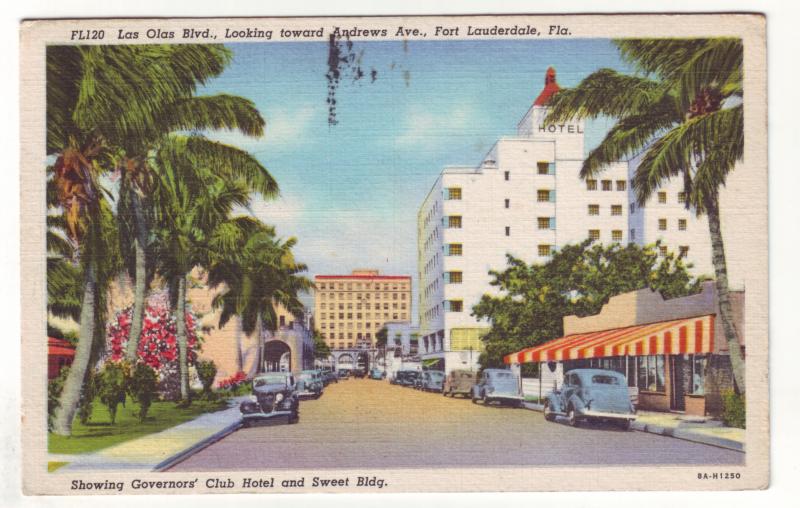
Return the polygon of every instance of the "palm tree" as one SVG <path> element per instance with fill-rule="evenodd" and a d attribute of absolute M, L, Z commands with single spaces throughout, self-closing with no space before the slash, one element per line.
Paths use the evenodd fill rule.
<path fill-rule="evenodd" d="M 616 122 L 599 145 L 591 151 L 584 162 L 580 174 L 581 178 L 590 178 L 603 171 L 607 164 L 643 152 L 633 179 L 633 186 L 640 206 L 645 204 L 661 185 L 675 177 L 683 181 L 687 207 L 708 217 L 720 317 L 728 346 L 735 383 L 740 393 L 745 394 L 745 370 L 736 329 L 733 322 L 719 208 L 719 190 L 737 162 L 742 160 L 744 142 L 742 94 L 742 44 L 740 39 L 719 38 L 715 39 L 643 39 L 614 41 L 622 55 L 638 72 L 632 76 L 608 69 L 598 70 L 586 78 L 576 88 L 562 90 L 551 100 L 547 121 L 554 123 L 576 118 L 612 117 Z"/>
<path fill-rule="evenodd" d="M 241 235 L 234 241 L 213 250 L 216 254 L 209 271 L 209 284 L 214 287 L 224 284 L 227 289 L 215 298 L 214 306 L 222 309 L 219 326 L 224 326 L 234 315 L 239 319 L 242 331 L 248 335 L 256 332 L 257 340 L 256 369 L 260 371 L 263 367 L 263 341 L 260 335 L 264 329 L 274 331 L 278 326 L 275 306 L 279 304 L 294 315 L 301 315 L 305 307 L 297 296 L 311 289 L 312 283 L 300 274 L 307 269 L 304 264 L 296 262 L 291 250 L 296 245 L 296 239 L 290 238 L 284 241 L 276 238 L 272 227 L 257 224 L 256 230 L 247 235 Z"/>
<path fill-rule="evenodd" d="M 233 234 L 241 234 L 238 230 L 249 227 L 247 223 L 230 216 L 236 206 L 245 207 L 249 205 L 251 187 L 244 178 L 258 172 L 268 180 L 266 188 L 277 193 L 277 185 L 257 160 L 245 152 L 229 146 L 213 142 L 199 136 L 173 136 L 164 139 L 151 161 L 159 180 L 154 194 L 156 217 L 159 226 L 156 233 L 159 252 L 159 273 L 169 281 L 173 296 L 179 359 L 181 398 L 188 401 L 188 353 L 185 323 L 186 299 L 186 283 L 189 272 L 194 268 L 208 265 L 212 250 L 211 240 Z"/>

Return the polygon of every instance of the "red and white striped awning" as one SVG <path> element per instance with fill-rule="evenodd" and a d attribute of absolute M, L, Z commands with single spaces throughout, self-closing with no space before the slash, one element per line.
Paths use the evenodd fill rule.
<path fill-rule="evenodd" d="M 505 356 L 504 360 L 505 364 L 544 362 L 620 356 L 695 354 L 709 353 L 714 351 L 714 315 L 706 315 L 697 317 L 666 321 L 600 331 L 574 334 L 555 339 L 539 346 L 528 348 Z"/>

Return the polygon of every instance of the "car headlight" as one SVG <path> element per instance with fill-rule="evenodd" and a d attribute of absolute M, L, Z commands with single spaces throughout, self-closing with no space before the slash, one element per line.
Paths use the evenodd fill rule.
<path fill-rule="evenodd" d="M 276 396 L 276 402 L 278 402 L 282 401 L 284 397 L 283 394 L 279 393 Z"/>
<path fill-rule="evenodd" d="M 254 402 L 258 402 L 257 396 L 255 394 L 251 394 L 249 398 L 250 401 Z"/>

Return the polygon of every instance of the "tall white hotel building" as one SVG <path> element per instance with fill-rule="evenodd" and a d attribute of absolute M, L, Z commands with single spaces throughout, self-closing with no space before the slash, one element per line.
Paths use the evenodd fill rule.
<path fill-rule="evenodd" d="M 478 166 L 446 167 L 436 180 L 418 212 L 419 330 L 419 349 L 424 364 L 447 372 L 459 368 L 475 368 L 482 345 L 480 339 L 490 325 L 471 316 L 471 310 L 484 294 L 497 294 L 496 288 L 490 285 L 489 270 L 504 270 L 507 253 L 531 263 L 544 263 L 559 246 L 582 241 L 589 237 L 605 244 L 620 243 L 650 244 L 661 238 L 663 249 L 682 253 L 693 265 L 694 274 L 713 274 L 707 224 L 683 206 L 680 181 L 673 181 L 660 190 L 645 207 L 638 208 L 630 183 L 638 158 L 612 164 L 594 180 L 579 179 L 584 152 L 584 123 L 580 121 L 566 124 L 545 126 L 546 104 L 558 90 L 554 69 L 549 68 L 545 78 L 545 87 L 517 126 L 517 137 L 499 139 Z"/>

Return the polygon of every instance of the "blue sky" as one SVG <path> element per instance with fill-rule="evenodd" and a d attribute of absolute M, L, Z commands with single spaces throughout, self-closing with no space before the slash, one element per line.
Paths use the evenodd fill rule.
<path fill-rule="evenodd" d="M 555 66 L 560 86 L 574 86 L 589 73 L 603 67 L 627 70 L 609 40 L 573 40 L 551 41 L 354 42 L 354 51 L 362 52 L 362 68 L 378 70 L 374 84 L 367 77 L 356 83 L 344 78 L 337 92 L 337 126 L 327 124 L 327 43 L 253 43 L 228 45 L 235 53 L 231 65 L 201 92 L 227 92 L 252 99 L 268 121 L 263 138 L 249 139 L 234 133 L 216 133 L 211 137 L 234 144 L 254 153 L 280 183 L 281 197 L 268 203 L 257 199 L 251 210 L 261 219 L 276 226 L 280 236 L 297 236 L 296 257 L 309 265 L 309 274 L 349 273 L 353 268 L 373 267 L 390 274 L 416 274 L 416 215 L 419 206 L 444 165 L 475 165 L 500 136 L 514 136 L 516 124 L 542 89 L 546 67 Z M 606 121 L 587 126 L 587 147 L 597 143 L 607 127 Z"/>

